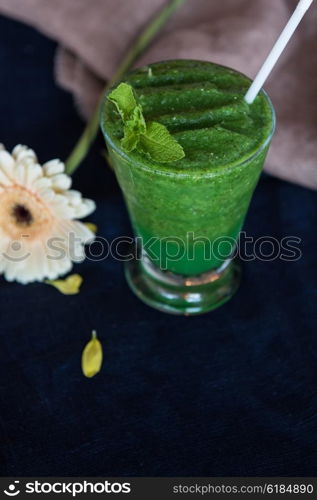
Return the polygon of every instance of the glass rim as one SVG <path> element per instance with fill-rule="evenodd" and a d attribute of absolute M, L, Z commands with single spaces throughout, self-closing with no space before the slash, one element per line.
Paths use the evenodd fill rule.
<path fill-rule="evenodd" d="M 270 144 L 276 128 L 276 115 L 274 107 L 270 98 L 266 91 L 262 88 L 259 94 L 263 94 L 271 110 L 272 121 L 272 125 L 265 141 L 259 146 L 257 150 L 252 152 L 249 156 L 243 158 L 242 161 L 237 160 L 226 168 L 225 164 L 217 166 L 214 171 L 205 172 L 197 169 L 197 174 L 199 174 L 200 178 L 207 178 L 216 177 L 228 173 L 232 170 L 242 166 L 257 158 Z M 189 178 L 193 176 L 192 172 L 170 170 L 170 171 L 160 168 L 160 164 L 154 162 L 150 165 L 147 165 L 137 158 L 133 158 L 133 165 L 143 170 L 165 176 L 170 176 L 176 178 Z M 131 156 L 125 152 L 115 143 L 107 132 L 103 119 L 105 107 L 107 103 L 107 96 L 111 91 L 113 89 L 108 89 L 103 96 L 100 112 L 100 126 L 105 139 L 116 153 L 123 158 L 127 162 L 131 161 Z M 224 68 L 232 69 L 237 73 L 249 78 L 242 73 L 232 68 L 215 63 L 210 62 L 210 64 L 215 64 Z M 160 61 L 163 62 L 173 62 L 171 61 Z M 207 63 L 210 61 L 201 61 Z"/>

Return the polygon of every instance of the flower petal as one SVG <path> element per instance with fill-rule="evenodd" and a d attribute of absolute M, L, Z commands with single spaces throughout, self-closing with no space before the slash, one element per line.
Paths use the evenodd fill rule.
<path fill-rule="evenodd" d="M 83 218 L 91 214 L 96 209 L 96 205 L 94 201 L 89 199 L 82 199 L 82 200 L 81 204 L 75 207 L 75 217 L 78 218 Z"/>
<path fill-rule="evenodd" d="M 82 196 L 80 192 L 75 190 L 69 190 L 63 194 L 68 198 L 70 204 L 74 206 L 76 206 L 80 204 L 82 200 Z"/>
<path fill-rule="evenodd" d="M 26 176 L 25 186 L 30 189 L 32 189 L 34 181 L 35 181 L 43 177 L 43 171 L 42 167 L 38 164 L 33 164 L 28 167 L 27 171 Z"/>
<path fill-rule="evenodd" d="M 69 295 L 74 295 L 79 293 L 81 284 L 82 284 L 83 280 L 83 278 L 78 274 L 73 274 L 62 280 L 46 280 L 45 283 L 53 286 L 59 290 L 62 294 Z"/>
<path fill-rule="evenodd" d="M 43 167 L 38 163 L 35 151 L 23 145 L 17 145 L 11 154 L 0 144 L 0 206 L 2 210 L 0 214 L 0 272 L 10 281 L 15 280 L 21 283 L 26 283 L 48 279 L 52 281 L 70 271 L 74 262 L 81 262 L 85 257 L 85 244 L 94 240 L 95 236 L 92 230 L 76 219 L 89 215 L 95 208 L 95 204 L 92 200 L 84 199 L 79 191 L 69 189 L 71 185 L 71 178 L 64 173 L 65 169 L 64 163 L 57 159 L 45 163 Z M 62 280 L 57 285 L 68 293 L 78 293 L 79 289 L 78 276 L 73 282 L 70 276 L 70 281 Z M 28 215 L 27 226 L 22 222 L 11 208 L 22 208 L 22 217 Z M 67 287 L 75 284 L 78 290 L 67 292 Z"/>
<path fill-rule="evenodd" d="M 53 159 L 43 164 L 43 169 L 46 176 L 51 176 L 59 174 L 64 172 L 65 166 L 63 162 L 62 162 L 58 159 Z"/>
<path fill-rule="evenodd" d="M 51 177 L 52 185 L 56 190 L 62 191 L 66 191 L 71 187 L 72 181 L 70 177 L 68 175 L 61 173 L 62 174 L 55 175 Z"/>
<path fill-rule="evenodd" d="M 11 173 L 12 169 L 14 168 L 15 162 L 12 156 L 8 152 L 4 150 L 0 150 L 0 169 L 1 169 L 6 173 Z"/>
<path fill-rule="evenodd" d="M 33 161 L 33 163 L 37 163 L 37 158 L 35 152 L 31 149 L 26 146 L 19 144 L 13 149 L 12 154 L 13 158 L 18 162 L 23 161 L 21 160 L 29 159 Z"/>
<path fill-rule="evenodd" d="M 92 233 L 96 234 L 98 230 L 98 228 L 96 224 L 89 222 L 84 222 L 86 223 L 83 223 Z"/>
<path fill-rule="evenodd" d="M 82 356 L 82 371 L 84 375 L 88 378 L 92 378 L 98 373 L 100 372 L 102 364 L 103 358 L 103 353 L 102 346 L 100 342 L 97 338 L 96 332 L 94 330 L 92 333 L 92 338 L 86 345 L 83 351 Z"/>

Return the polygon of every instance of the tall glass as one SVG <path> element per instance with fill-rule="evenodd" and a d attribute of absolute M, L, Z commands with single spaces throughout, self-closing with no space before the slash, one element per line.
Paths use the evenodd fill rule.
<path fill-rule="evenodd" d="M 157 63 L 134 71 L 124 80 L 132 85 L 143 108 L 145 117 L 164 124 L 184 148 L 185 158 L 177 162 L 160 164 L 137 152 L 127 154 L 121 147 L 122 128 L 114 106 L 105 96 L 101 117 L 101 124 L 113 166 L 127 205 L 136 239 L 135 257 L 125 264 L 127 281 L 138 297 L 148 304 L 162 311 L 186 315 L 203 313 L 212 310 L 230 299 L 237 289 L 240 281 L 240 266 L 232 255 L 266 156 L 275 127 L 275 113 L 268 96 L 263 92 L 250 108 L 242 99 L 250 83 L 249 79 L 232 69 L 206 62 L 180 60 Z"/>

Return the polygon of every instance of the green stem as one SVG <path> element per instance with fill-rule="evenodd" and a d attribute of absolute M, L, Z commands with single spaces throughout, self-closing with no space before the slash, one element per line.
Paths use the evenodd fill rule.
<path fill-rule="evenodd" d="M 65 164 L 65 170 L 67 174 L 71 175 L 83 160 L 87 154 L 91 145 L 95 139 L 99 128 L 99 123 L 100 105 L 105 91 L 114 85 L 117 81 L 121 80 L 124 75 L 131 67 L 136 60 L 148 46 L 156 35 L 166 23 L 172 15 L 186 0 L 170 0 L 168 4 L 162 8 L 150 23 L 146 27 L 143 32 L 139 35 L 134 44 L 122 60 L 114 75 L 105 87 L 97 106 L 87 125 Z"/>

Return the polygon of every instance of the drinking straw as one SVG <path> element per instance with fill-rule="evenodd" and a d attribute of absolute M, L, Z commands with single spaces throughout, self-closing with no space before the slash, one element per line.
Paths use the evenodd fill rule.
<path fill-rule="evenodd" d="M 252 104 L 274 67 L 285 48 L 290 40 L 305 14 L 314 0 L 300 0 L 293 14 L 281 34 L 271 51 L 260 70 L 245 96 L 245 100 L 248 104 Z"/>

